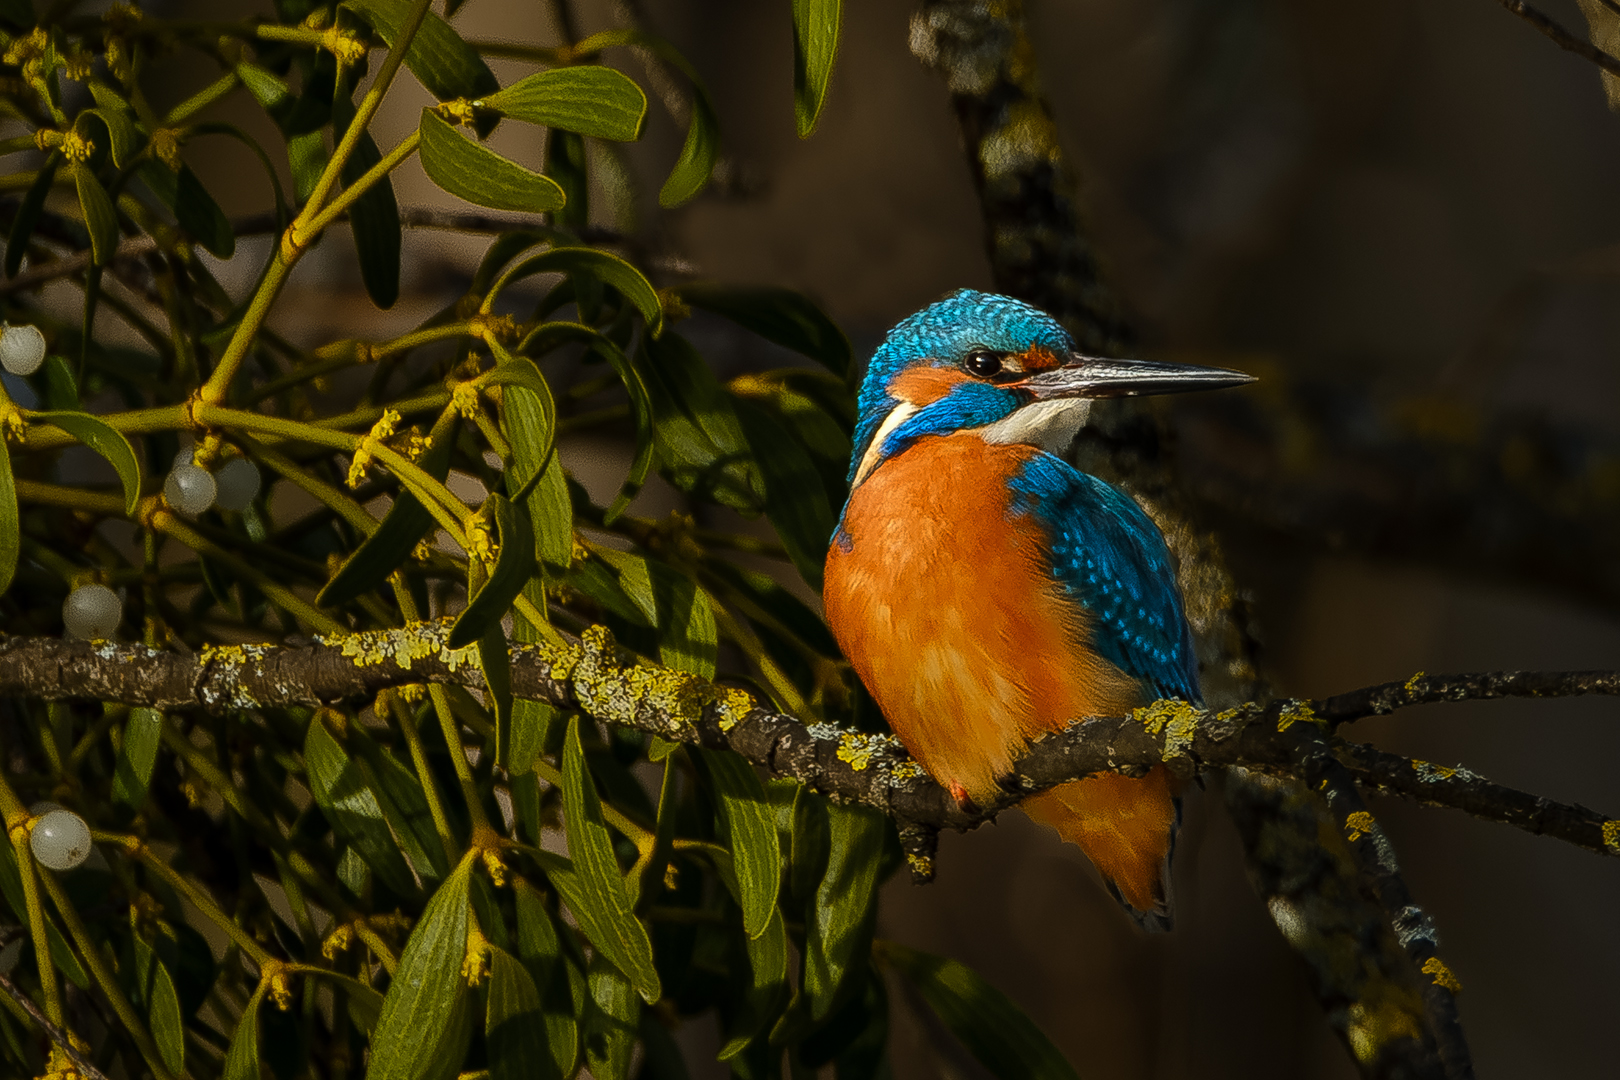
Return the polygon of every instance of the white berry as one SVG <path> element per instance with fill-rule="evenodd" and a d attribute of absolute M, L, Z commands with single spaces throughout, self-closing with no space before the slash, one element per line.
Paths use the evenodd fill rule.
<path fill-rule="evenodd" d="M 238 512 L 244 510 L 258 493 L 261 483 L 259 470 L 251 461 L 240 457 L 229 460 L 214 473 L 214 479 L 217 486 L 217 505 L 222 509 Z"/>
<path fill-rule="evenodd" d="M 82 818 L 68 809 L 51 810 L 36 820 L 30 834 L 30 845 L 36 860 L 52 870 L 67 870 L 75 868 L 84 863 L 91 851 L 90 831 Z"/>
<path fill-rule="evenodd" d="M 217 490 L 214 478 L 207 470 L 193 464 L 181 464 L 175 466 L 166 480 L 164 488 L 164 497 L 169 506 L 183 514 L 196 515 L 205 511 L 214 504 Z"/>
<path fill-rule="evenodd" d="M 32 375 L 43 363 L 46 352 L 46 344 L 43 334 L 34 325 L 8 326 L 0 330 L 0 365 L 9 373 L 20 376 Z"/>
<path fill-rule="evenodd" d="M 91 584 L 75 589 L 63 604 L 64 624 L 69 635 L 90 640 L 108 639 L 112 637 L 122 618 L 121 601 L 116 593 L 105 585 Z"/>

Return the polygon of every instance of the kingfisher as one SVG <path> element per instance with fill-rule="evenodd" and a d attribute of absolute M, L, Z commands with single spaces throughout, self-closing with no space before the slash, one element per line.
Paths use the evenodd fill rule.
<path fill-rule="evenodd" d="M 829 546 L 824 583 L 825 614 L 840 646 L 908 752 L 965 808 L 989 804 L 1009 783 L 1016 757 L 1033 739 L 1087 716 L 1121 716 L 1156 699 L 1202 702 L 1193 642 L 1169 549 L 1160 531 L 1132 497 L 1062 459 L 1096 399 L 1232 387 L 1253 379 L 1224 369 L 1082 355 L 1057 320 L 1018 299 L 963 289 L 907 318 L 892 330 L 872 358 L 860 390 L 848 498 Z M 1179 784 L 1161 764 L 1139 778 L 1102 773 L 1023 798 L 1020 809 L 1081 848 L 1126 910 L 1147 930 L 1169 930 L 1172 920 L 1169 863 L 1180 815 Z"/>

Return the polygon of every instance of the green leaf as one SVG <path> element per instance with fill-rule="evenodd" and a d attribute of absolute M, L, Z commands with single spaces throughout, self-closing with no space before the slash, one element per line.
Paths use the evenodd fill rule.
<path fill-rule="evenodd" d="M 323 971 L 317 976 L 328 981 L 335 990 L 340 990 L 345 994 L 349 1017 L 360 1031 L 369 1036 L 373 1033 L 380 1015 L 384 999 L 381 993 L 353 978 L 332 972 Z"/>
<path fill-rule="evenodd" d="M 544 173 L 563 189 L 566 202 L 553 218 L 557 224 L 575 230 L 585 229 L 590 219 L 590 193 L 591 185 L 583 136 L 558 128 L 546 132 Z M 581 292 L 577 302 L 582 316 L 593 322 L 596 317 L 595 300 Z M 577 289 L 588 282 L 577 279 L 573 283 Z M 599 286 L 593 293 L 600 293 Z"/>
<path fill-rule="evenodd" d="M 561 1073 L 544 1071 L 543 1066 L 551 1063 L 542 1013 L 540 995 L 530 974 L 518 960 L 498 948 L 491 948 L 492 963 L 488 987 L 486 1027 L 490 1080 L 528 1080 L 538 1074 L 544 1080 L 561 1080 Z"/>
<path fill-rule="evenodd" d="M 25 918 L 27 909 L 16 850 L 11 844 L 0 844 L 0 891 L 13 914 L 19 918 Z M 75 954 L 60 930 L 54 918 L 47 913 L 46 922 L 50 956 L 56 967 L 81 989 L 88 989 L 89 981 Z"/>
<path fill-rule="evenodd" d="M 262 1080 L 259 1045 L 259 1011 L 269 986 L 268 981 L 261 981 L 248 1000 L 241 1017 L 231 1037 L 228 1051 L 223 1065 L 222 1080 Z"/>
<path fill-rule="evenodd" d="M 294 181 L 294 196 L 299 205 L 306 203 L 316 187 L 329 159 L 321 130 L 287 137 L 288 162 Z"/>
<path fill-rule="evenodd" d="M 378 802 L 393 834 L 418 876 L 428 882 L 440 882 L 449 871 L 450 867 L 419 778 L 413 770 L 397 760 L 361 729 L 352 727 L 349 733 L 349 746 L 369 769 Z"/>
<path fill-rule="evenodd" d="M 596 65 L 552 68 L 527 77 L 481 100 L 481 104 L 510 118 L 585 135 L 619 141 L 634 141 L 642 136 L 647 109 L 646 96 L 636 83 L 613 68 Z"/>
<path fill-rule="evenodd" d="M 435 892 L 408 940 L 387 994 L 372 1042 L 372 1057 L 366 1080 L 445 1080 L 457 1074 L 471 1037 L 470 994 L 462 969 L 466 954 L 469 911 L 469 879 L 473 856 L 470 852 Z"/>
<path fill-rule="evenodd" d="M 656 560 L 604 547 L 595 547 L 594 554 L 615 571 L 619 588 L 658 635 L 660 660 L 664 665 L 712 679 L 716 671 L 717 631 L 712 603 L 707 593 L 698 588 L 691 578 Z"/>
<path fill-rule="evenodd" d="M 235 237 L 228 218 L 189 166 L 182 166 L 176 178 L 176 197 L 174 207 L 178 223 L 181 228 L 212 254 L 221 259 L 231 259 L 235 250 Z"/>
<path fill-rule="evenodd" d="M 133 515 L 140 498 L 141 478 L 138 461 L 127 439 L 104 420 L 89 413 L 69 411 L 48 411 L 28 414 L 30 421 L 49 423 L 61 429 L 103 457 L 112 465 L 120 480 L 125 498 L 125 513 Z"/>
<path fill-rule="evenodd" d="M 1077 1080 L 1077 1073 L 1036 1024 L 1006 996 L 965 965 L 884 940 L 879 953 L 914 986 L 936 1015 L 985 1067 L 1000 1080 Z"/>
<path fill-rule="evenodd" d="M 430 109 L 424 109 L 420 121 L 420 157 L 426 174 L 442 189 L 469 202 L 495 209 L 532 213 L 557 210 L 565 205 L 563 189 L 549 178 L 529 170 L 462 136 Z"/>
<path fill-rule="evenodd" d="M 0 446 L 0 594 L 8 589 L 14 577 L 20 551 L 20 521 L 14 480 L 8 446 Z"/>
<path fill-rule="evenodd" d="M 429 10 L 411 42 L 405 63 L 422 84 L 439 100 L 482 98 L 499 90 L 499 83 L 477 52 L 446 21 Z M 411 5 L 405 0 L 347 0 L 341 5 L 364 18 L 391 47 L 402 30 Z"/>
<path fill-rule="evenodd" d="M 391 307 L 398 297 L 402 238 L 400 216 L 391 176 L 386 176 L 364 191 L 349 208 L 349 221 L 359 259 L 363 284 L 374 304 L 383 310 Z M 343 164 L 342 179 L 346 187 L 355 183 L 383 159 L 369 131 L 362 133 L 351 154 Z M 343 137 L 354 117 L 355 109 L 347 82 L 341 80 L 333 103 L 334 139 Z"/>
<path fill-rule="evenodd" d="M 396 844 L 366 769 L 351 758 L 327 730 L 323 719 L 318 714 L 310 720 L 304 747 L 308 783 L 314 800 L 338 836 L 362 855 L 368 865 L 389 888 L 402 896 L 416 895 L 418 891 L 410 871 Z"/>
<path fill-rule="evenodd" d="M 53 188 L 56 174 L 63 160 L 60 150 L 53 150 L 47 157 L 34 181 L 25 194 L 9 230 L 4 263 L 5 274 L 8 278 L 16 275 L 27 252 L 28 245 L 43 209 L 45 201 Z"/>
<path fill-rule="evenodd" d="M 504 476 L 509 495 L 515 500 L 521 498 L 527 508 L 534 534 L 536 558 L 549 573 L 564 573 L 573 559 L 572 509 L 561 464 L 554 454 L 555 426 L 555 405 L 548 386 L 532 388 L 519 381 L 503 386 L 500 410 L 503 430 L 512 449 L 512 460 Z"/>
<path fill-rule="evenodd" d="M 831 1015 L 847 990 L 859 982 L 850 976 L 863 972 L 867 966 L 876 914 L 876 888 L 883 849 L 884 819 L 876 810 L 861 806 L 843 806 L 826 804 L 829 837 L 827 861 L 806 917 L 806 942 L 804 951 L 803 983 L 813 1019 L 820 1020 Z"/>
<path fill-rule="evenodd" d="M 280 111 L 288 109 L 293 105 L 294 99 L 288 84 L 270 72 L 254 64 L 243 61 L 237 63 L 233 69 L 244 86 L 261 106 L 274 117 Z"/>
<path fill-rule="evenodd" d="M 766 512 L 800 574 L 818 593 L 821 587 L 826 548 L 836 522 L 821 477 L 800 443 L 758 406 L 742 398 L 734 398 L 736 411 L 764 477 L 766 492 Z"/>
<path fill-rule="evenodd" d="M 672 209 L 695 197 L 708 183 L 719 155 L 719 141 L 718 120 L 706 90 L 695 84 L 688 132 L 681 154 L 659 193 L 659 205 L 667 209 Z"/>
<path fill-rule="evenodd" d="M 83 109 L 75 121 L 75 129 L 84 117 L 95 117 L 106 130 L 110 156 L 115 167 L 122 168 L 130 161 L 135 150 L 136 132 L 123 103 L 114 93 L 99 82 L 92 82 L 91 87 L 99 106 Z"/>
<path fill-rule="evenodd" d="M 643 340 L 636 356 L 637 367 L 651 395 L 660 468 L 678 488 L 753 516 L 763 509 L 765 490 L 761 469 L 744 434 L 732 396 L 726 393 L 701 355 L 682 335 L 672 333 L 658 340 Z"/>
<path fill-rule="evenodd" d="M 532 574 L 536 562 L 533 536 L 526 514 L 517 506 L 498 493 L 491 493 L 486 499 L 480 512 L 493 521 L 499 545 L 495 565 L 484 585 L 471 598 L 452 626 L 447 642 L 450 648 L 462 648 L 478 640 L 493 627 L 498 630 L 502 619 Z"/>
<path fill-rule="evenodd" d="M 641 1007 L 630 981 L 614 966 L 599 956 L 592 958 L 587 974 L 592 1009 L 586 1014 L 585 1067 L 596 1080 L 627 1080 L 638 1031 Z"/>
<path fill-rule="evenodd" d="M 396 494 L 393 504 L 376 530 L 351 554 L 317 596 L 316 603 L 322 607 L 337 607 L 348 603 L 381 584 L 406 561 L 415 547 L 428 533 L 434 523 L 433 515 L 416 495 L 402 487 Z M 432 478 L 441 482 L 447 477 L 459 419 L 455 409 L 445 409 L 428 435 L 431 443 L 418 462 L 419 467 Z"/>
<path fill-rule="evenodd" d="M 572 967 L 563 953 L 556 926 L 542 896 L 525 879 L 513 878 L 519 956 L 529 971 L 540 994 L 545 1028 L 545 1056 L 536 1058 L 531 1063 L 541 1074 L 542 1080 L 555 1080 L 572 1075 L 578 1054 L 578 1016 L 583 1010 L 583 1000 L 576 1003 L 571 992 Z"/>
<path fill-rule="evenodd" d="M 48 409 L 77 412 L 82 411 L 77 384 L 72 369 L 66 358 L 53 354 L 47 357 L 41 374 L 44 382 L 44 399 Z"/>
<path fill-rule="evenodd" d="M 554 880 L 588 938 L 626 977 L 648 1003 L 657 1001 L 661 994 L 658 974 L 653 965 L 652 946 L 645 927 L 634 915 L 622 873 L 614 855 L 612 838 L 604 821 L 595 785 L 587 770 L 579 733 L 580 717 L 571 716 L 563 752 L 563 807 L 569 848 L 581 903 L 568 895 L 562 882 Z"/>
<path fill-rule="evenodd" d="M 848 378 L 853 364 L 852 350 L 848 340 L 838 326 L 808 298 L 794 290 L 770 287 L 731 286 L 707 282 L 684 285 L 677 292 L 684 303 L 718 314 L 765 339 L 820 362 L 839 377 Z"/>
<path fill-rule="evenodd" d="M 184 1017 L 174 983 L 165 965 L 154 957 L 150 967 L 150 978 L 146 996 L 151 1034 L 169 1071 L 177 1076 L 184 1075 L 185 1045 Z"/>
<path fill-rule="evenodd" d="M 150 708 L 137 707 L 131 709 L 125 723 L 112 786 L 113 798 L 138 811 L 143 805 L 161 741 L 162 728 L 165 721 L 162 713 Z"/>
<path fill-rule="evenodd" d="M 789 943 L 781 913 L 773 905 L 768 921 L 759 934 L 748 941 L 747 950 L 751 981 L 727 1028 L 727 1040 L 716 1057 L 725 1062 L 740 1053 L 761 1033 L 768 1030 L 788 1000 L 788 973 Z"/>
<path fill-rule="evenodd" d="M 106 191 L 86 164 L 78 163 L 73 170 L 79 200 L 91 241 L 93 265 L 104 266 L 110 262 L 116 253 L 120 237 L 116 212 Z"/>
<path fill-rule="evenodd" d="M 553 272 L 593 278 L 617 290 L 637 308 L 646 323 L 651 336 L 657 337 L 662 331 L 662 305 L 657 292 L 643 274 L 628 262 L 607 252 L 585 247 L 558 247 L 526 259 L 504 275 L 502 280 L 509 283 L 534 274 Z"/>
<path fill-rule="evenodd" d="M 775 913 L 782 869 L 782 862 L 774 811 L 753 765 L 734 751 L 698 750 L 695 760 L 701 762 L 716 799 L 724 839 L 732 853 L 745 932 L 752 939 L 763 933 Z"/>
<path fill-rule="evenodd" d="M 797 130 L 801 138 L 808 137 L 813 131 L 822 111 L 838 48 L 841 17 L 841 0 L 792 0 L 794 32 L 794 89 Z"/>

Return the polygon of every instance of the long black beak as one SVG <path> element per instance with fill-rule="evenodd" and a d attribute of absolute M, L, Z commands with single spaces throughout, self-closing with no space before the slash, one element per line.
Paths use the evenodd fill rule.
<path fill-rule="evenodd" d="M 1253 375 L 1226 369 L 1138 360 L 1097 358 L 1073 353 L 1069 362 L 1058 368 L 1037 373 L 1013 385 L 1030 391 L 1037 400 L 1069 398 L 1107 398 L 1152 395 L 1227 388 L 1257 381 Z"/>

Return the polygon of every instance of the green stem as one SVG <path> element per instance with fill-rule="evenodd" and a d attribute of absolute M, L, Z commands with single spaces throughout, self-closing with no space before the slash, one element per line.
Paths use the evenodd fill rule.
<path fill-rule="evenodd" d="M 92 976 L 113 1008 L 114 1012 L 129 1033 L 146 1063 L 158 1080 L 172 1080 L 172 1076 L 146 1027 L 125 994 L 115 974 L 107 965 L 101 951 L 64 890 L 53 874 L 45 873 L 40 875 L 64 923 Z"/>
<path fill-rule="evenodd" d="M 413 131 L 375 165 L 343 190 L 327 207 L 301 228 L 304 235 L 312 237 L 317 235 L 344 213 L 369 189 L 386 178 L 388 174 L 416 151 L 420 138 L 420 129 Z"/>
<path fill-rule="evenodd" d="M 413 712 L 407 703 L 394 692 L 387 692 L 395 717 L 398 722 L 427 801 L 435 829 L 449 863 L 453 865 L 459 860 L 461 854 L 444 810 L 442 799 L 425 753 Z"/>
<path fill-rule="evenodd" d="M 49 945 L 48 929 L 40 899 L 38 880 L 26 826 L 20 825 L 11 828 L 11 838 L 21 875 L 30 936 L 34 944 L 46 1015 L 57 1026 L 64 1026 L 64 1015 L 59 984 Z"/>
<path fill-rule="evenodd" d="M 214 406 L 223 401 L 233 379 L 308 238 L 307 223 L 320 213 L 397 73 L 430 6 L 430 0 L 414 0 L 399 35 L 318 180 L 305 207 L 287 229 L 273 259 L 252 300 L 212 375 L 196 394 L 198 402 Z"/>
<path fill-rule="evenodd" d="M 227 73 L 208 86 L 174 107 L 163 120 L 163 127 L 167 128 L 179 126 L 187 119 L 231 91 L 240 81 L 234 70 Z"/>
<path fill-rule="evenodd" d="M 175 870 L 136 837 L 128 837 L 115 834 L 97 834 L 93 832 L 93 838 L 121 844 L 126 850 L 134 854 L 151 872 L 155 873 L 195 906 L 207 918 L 214 923 L 260 967 L 275 958 L 223 911 L 210 895 Z"/>

